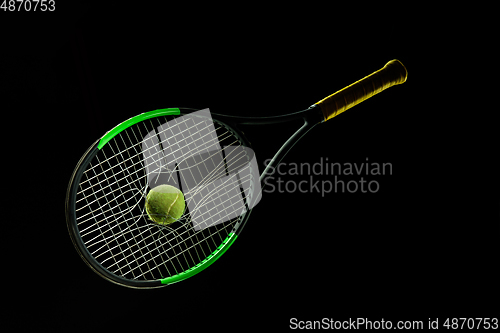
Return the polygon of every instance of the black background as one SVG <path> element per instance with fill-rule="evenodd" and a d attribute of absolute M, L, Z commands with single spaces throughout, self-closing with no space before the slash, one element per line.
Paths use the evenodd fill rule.
<path fill-rule="evenodd" d="M 183 327 L 287 330 L 290 318 L 309 320 L 357 318 L 423 320 L 436 317 L 487 317 L 498 304 L 498 275 L 493 273 L 498 241 L 498 218 L 483 218 L 479 208 L 471 209 L 475 194 L 460 168 L 480 152 L 465 150 L 445 100 L 433 93 L 440 85 L 438 66 L 441 54 L 455 39 L 442 40 L 439 30 L 422 29 L 422 25 L 438 27 L 438 14 L 416 15 L 417 8 L 379 5 L 363 9 L 324 5 L 273 6 L 262 4 L 223 6 L 193 4 L 185 6 L 133 2 L 129 5 L 66 3 L 57 0 L 55 13 L 2 12 L 0 18 L 5 25 L 0 62 L 4 139 L 8 198 L 4 203 L 8 228 L 4 235 L 5 290 L 10 294 L 7 318 L 22 326 L 60 330 L 98 329 L 101 325 L 120 329 L 140 325 L 176 331 Z M 204 272 L 177 284 L 154 290 L 133 290 L 109 283 L 92 272 L 79 257 L 70 240 L 65 223 L 64 204 L 68 181 L 82 153 L 113 126 L 142 112 L 169 107 L 210 108 L 211 112 L 252 116 L 275 115 L 298 111 L 384 66 L 388 60 L 399 58 L 409 71 L 407 83 L 391 88 L 313 130 L 284 158 L 286 163 L 318 163 L 320 159 L 343 163 L 392 163 L 393 174 L 364 179 L 379 181 L 378 193 L 265 193 L 240 237 L 226 254 Z M 261 163 L 272 156 L 301 123 L 284 126 L 249 127 L 245 130 Z M 283 176 L 283 180 L 309 180 L 309 176 Z M 314 176 L 315 181 L 333 180 L 329 175 Z M 494 221 L 494 230 L 486 229 Z"/>

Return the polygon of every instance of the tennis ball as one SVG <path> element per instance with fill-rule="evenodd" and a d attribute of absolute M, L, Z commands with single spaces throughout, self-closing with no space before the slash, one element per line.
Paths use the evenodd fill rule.
<path fill-rule="evenodd" d="M 160 185 L 150 190 L 146 198 L 145 208 L 150 220 L 163 225 L 168 225 L 178 220 L 183 214 L 185 207 L 185 202 L 184 197 L 181 191 L 175 187 L 170 185 Z"/>

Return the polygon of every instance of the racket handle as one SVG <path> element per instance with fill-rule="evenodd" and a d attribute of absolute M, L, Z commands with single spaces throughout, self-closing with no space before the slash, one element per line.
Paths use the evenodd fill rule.
<path fill-rule="evenodd" d="M 394 85 L 401 84 L 405 82 L 407 78 L 407 70 L 400 61 L 395 59 L 388 62 L 384 67 L 327 97 L 316 103 L 315 104 L 320 106 L 325 121 L 326 121 L 349 109 L 367 99 Z"/>

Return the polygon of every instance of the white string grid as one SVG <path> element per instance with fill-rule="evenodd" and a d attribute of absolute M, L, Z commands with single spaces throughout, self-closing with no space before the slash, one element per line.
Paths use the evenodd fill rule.
<path fill-rule="evenodd" d="M 172 116 L 157 117 L 140 122 L 119 133 L 104 146 L 87 167 L 81 178 L 76 199 L 76 214 L 79 233 L 89 253 L 107 270 L 119 276 L 134 280 L 154 280 L 176 275 L 198 264 L 210 255 L 225 239 L 250 205 L 260 193 L 255 193 L 259 179 L 254 170 L 229 175 L 229 170 L 239 168 L 240 172 L 253 167 L 247 149 L 234 149 L 243 145 L 231 129 L 218 122 L 208 118 L 187 115 L 176 119 Z M 179 220 L 167 226 L 159 225 L 148 219 L 144 206 L 146 196 L 150 188 L 159 183 L 160 179 L 182 189 L 186 200 L 186 210 Z M 144 147 L 145 138 L 159 128 L 160 146 L 154 143 Z M 202 131 L 209 126 L 215 126 L 215 133 Z"/>

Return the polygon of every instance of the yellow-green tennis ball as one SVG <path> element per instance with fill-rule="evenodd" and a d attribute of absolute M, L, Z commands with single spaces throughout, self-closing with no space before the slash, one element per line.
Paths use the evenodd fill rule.
<path fill-rule="evenodd" d="M 163 225 L 168 225 L 178 220 L 183 214 L 185 207 L 185 202 L 184 197 L 181 191 L 175 187 L 170 185 L 160 185 L 152 189 L 151 189 L 146 198 L 145 208 L 150 220 Z"/>

